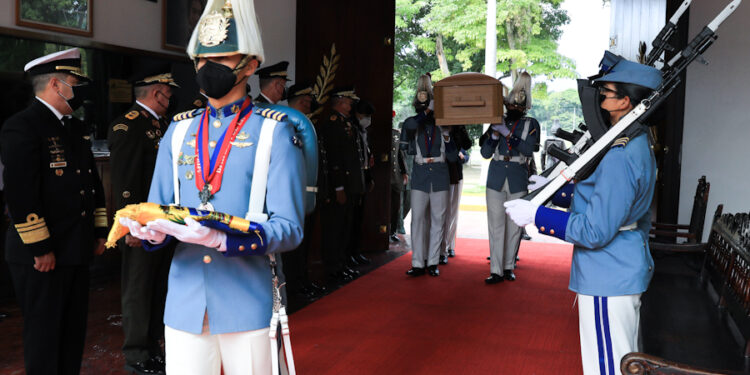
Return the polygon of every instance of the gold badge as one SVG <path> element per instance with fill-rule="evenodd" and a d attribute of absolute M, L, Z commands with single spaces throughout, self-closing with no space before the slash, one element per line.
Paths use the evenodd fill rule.
<path fill-rule="evenodd" d="M 237 140 L 243 141 L 248 139 L 249 137 L 249 135 L 248 134 L 244 132 L 240 132 L 236 137 Z"/>
<path fill-rule="evenodd" d="M 64 172 L 62 169 L 57 169 L 56 168 L 55 173 L 57 176 L 62 176 Z"/>
<path fill-rule="evenodd" d="M 125 118 L 132 120 L 138 117 L 139 113 L 140 112 L 133 110 L 135 111 L 131 111 L 125 115 Z"/>
<path fill-rule="evenodd" d="M 113 131 L 118 131 L 120 130 L 124 131 L 128 131 L 128 125 L 124 124 L 118 124 L 113 127 Z"/>
<path fill-rule="evenodd" d="M 128 198 L 130 198 L 131 194 L 129 191 L 123 191 L 122 196 L 127 199 Z"/>
<path fill-rule="evenodd" d="M 222 14 L 217 11 L 214 11 L 203 18 L 199 25 L 199 32 L 198 39 L 201 44 L 207 47 L 213 47 L 218 45 L 224 41 L 227 37 L 229 24 L 229 20 Z"/>
<path fill-rule="evenodd" d="M 249 147 L 253 145 L 253 142 L 231 142 L 232 146 L 236 147 L 241 148 Z"/>
<path fill-rule="evenodd" d="M 194 175 L 193 171 L 192 170 L 188 170 L 185 175 L 186 179 L 191 180 L 192 180 L 192 179 Z"/>
<path fill-rule="evenodd" d="M 233 113 L 238 113 L 240 109 L 239 105 L 236 104 L 231 107 L 232 114 Z"/>

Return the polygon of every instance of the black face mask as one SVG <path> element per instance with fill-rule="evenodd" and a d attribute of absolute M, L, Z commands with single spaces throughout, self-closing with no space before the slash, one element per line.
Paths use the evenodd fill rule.
<path fill-rule="evenodd" d="M 90 98 L 91 90 L 91 85 L 87 83 L 79 85 L 73 86 L 68 85 L 65 81 L 61 81 L 62 83 L 71 87 L 73 95 L 73 97 L 69 99 L 60 94 L 66 101 L 72 110 L 74 112 L 83 105 L 84 101 Z"/>
<path fill-rule="evenodd" d="M 507 120 L 512 121 L 519 119 L 525 115 L 525 112 L 516 110 L 508 110 L 506 114 L 506 116 Z"/>
<path fill-rule="evenodd" d="M 609 127 L 612 125 L 611 122 L 611 116 L 610 112 L 600 107 L 600 110 L 603 121 L 605 126 Z"/>
<path fill-rule="evenodd" d="M 198 70 L 196 77 L 196 81 L 198 85 L 205 93 L 208 97 L 216 99 L 224 97 L 236 84 L 237 77 L 234 70 L 226 66 L 209 60 L 203 67 Z"/>

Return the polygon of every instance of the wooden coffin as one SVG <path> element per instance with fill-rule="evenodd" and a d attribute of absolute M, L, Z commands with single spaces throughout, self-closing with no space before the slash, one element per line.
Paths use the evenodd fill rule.
<path fill-rule="evenodd" d="M 501 123 L 503 118 L 503 86 L 500 81 L 490 76 L 478 73 L 460 73 L 436 82 L 433 88 L 435 97 L 434 102 L 436 125 L 464 125 L 488 123 Z"/>

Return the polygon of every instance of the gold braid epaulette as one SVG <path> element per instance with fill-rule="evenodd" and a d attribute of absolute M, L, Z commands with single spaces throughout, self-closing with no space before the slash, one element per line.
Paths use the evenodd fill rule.
<path fill-rule="evenodd" d="M 264 117 L 272 119 L 280 122 L 285 120 L 287 116 L 285 113 L 271 109 L 267 108 L 265 109 L 260 109 L 255 112 L 257 113 Z"/>
<path fill-rule="evenodd" d="M 172 121 L 176 122 L 195 117 L 200 114 L 206 109 L 204 108 L 198 108 L 191 110 L 187 111 L 174 115 Z"/>
<path fill-rule="evenodd" d="M 623 137 L 616 139 L 613 143 L 611 147 L 613 148 L 618 147 L 622 147 L 626 146 L 630 139 L 629 137 Z"/>

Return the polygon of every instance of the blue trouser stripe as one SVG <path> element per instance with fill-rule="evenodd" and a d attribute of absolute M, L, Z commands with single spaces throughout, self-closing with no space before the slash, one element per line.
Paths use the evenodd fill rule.
<path fill-rule="evenodd" d="M 609 372 L 610 374 L 614 374 L 614 364 L 612 343 L 610 330 L 610 326 L 608 316 L 608 301 L 607 297 L 602 297 L 602 304 L 604 328 L 606 343 Z"/>
<path fill-rule="evenodd" d="M 600 375 L 606 375 L 605 363 L 604 355 L 604 351 L 600 320 L 599 301 L 599 297 L 594 296 L 594 304 L 595 326 L 599 359 Z"/>

